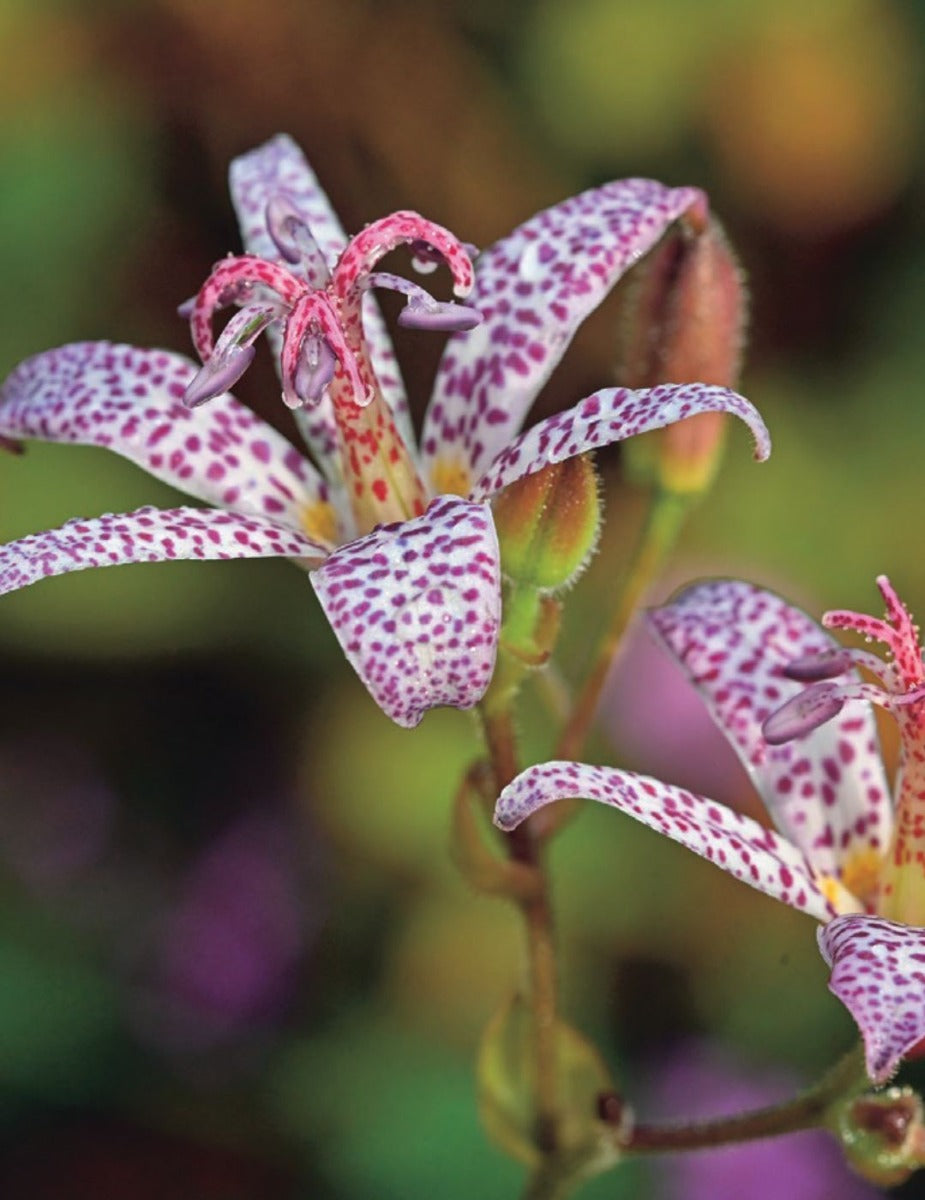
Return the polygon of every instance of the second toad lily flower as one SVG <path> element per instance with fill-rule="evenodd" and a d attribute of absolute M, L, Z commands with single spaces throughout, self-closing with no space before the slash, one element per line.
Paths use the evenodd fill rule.
<path fill-rule="evenodd" d="M 548 802 L 581 795 L 607 803 L 695 851 L 741 880 L 820 920 L 819 947 L 832 969 L 830 987 L 852 1013 L 864 1038 L 868 1073 L 878 1083 L 890 1076 L 903 1056 L 925 1036 L 925 746 L 925 671 L 916 627 L 884 576 L 877 581 L 887 606 L 886 620 L 848 612 L 831 612 L 822 619 L 825 627 L 854 630 L 887 646 L 890 662 L 868 651 L 844 648 L 805 614 L 772 593 L 735 580 L 710 582 L 686 589 L 670 604 L 648 614 L 651 626 L 694 683 L 749 772 L 778 831 L 683 789 L 625 771 L 574 763 L 547 763 L 524 772 L 501 794 L 495 821 L 508 830 Z M 891 802 L 870 702 L 883 706 L 897 719 L 902 737 L 902 759 Z M 877 677 L 879 684 L 863 682 L 858 667 Z"/>
<path fill-rule="evenodd" d="M 410 727 L 433 705 L 473 706 L 482 697 L 492 676 L 500 625 L 501 569 L 490 501 L 502 489 L 545 466 L 699 412 L 732 412 L 752 427 L 759 459 L 769 452 L 767 431 L 752 405 L 726 388 L 671 384 L 637 392 L 609 387 L 518 435 L 526 412 L 579 325 L 629 267 L 679 218 L 702 221 L 706 200 L 697 189 L 671 189 L 648 180 L 627 180 L 594 189 L 536 216 L 480 256 L 469 307 L 437 301 L 416 283 L 375 270 L 383 253 L 409 243 L 420 270 L 447 262 L 459 294 L 473 286 L 470 257 L 454 235 L 413 213 L 394 213 L 348 240 L 315 177 L 292 140 L 281 135 L 232 163 L 230 184 L 248 253 L 219 262 L 188 310 L 202 368 L 175 354 L 102 343 L 82 343 L 41 354 L 19 365 L 0 390 L 0 438 L 35 438 L 106 446 L 209 505 L 80 520 L 0 548 L 0 591 L 14 590 L 47 576 L 97 566 L 178 558 L 288 557 L 309 568 L 313 586 L 350 662 L 386 714 Z M 370 288 L 394 288 L 409 298 L 399 324 L 451 331 L 417 450 L 391 345 Z M 265 330 L 278 352 L 283 392 L 316 463 L 226 393 L 254 357 L 254 340 Z M 211 317 L 227 304 L 238 308 L 213 345 Z"/>

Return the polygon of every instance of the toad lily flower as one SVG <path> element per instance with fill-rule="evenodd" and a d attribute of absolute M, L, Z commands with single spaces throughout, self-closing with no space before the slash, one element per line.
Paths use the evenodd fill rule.
<path fill-rule="evenodd" d="M 650 625 L 687 673 L 749 772 L 778 832 L 686 790 L 625 771 L 573 763 L 548 763 L 526 770 L 504 790 L 496 808 L 496 823 L 508 830 L 544 805 L 560 798 L 583 796 L 607 803 L 698 853 L 746 883 L 818 919 L 820 950 L 832 969 L 830 988 L 854 1016 L 865 1042 L 867 1070 L 874 1082 L 886 1081 L 903 1057 L 925 1034 L 925 762 L 925 672 L 917 630 L 885 576 L 877 581 L 888 608 L 885 621 L 851 612 L 829 612 L 823 626 L 856 631 L 887 646 L 889 662 L 866 650 L 844 648 L 807 616 L 772 593 L 734 580 L 710 582 L 686 589 L 672 603 L 649 614 Z M 902 757 L 891 805 L 870 703 L 884 706 L 897 720 L 902 738 Z M 863 682 L 857 667 L 876 677 L 877 683 Z"/>
<path fill-rule="evenodd" d="M 347 657 L 386 714 L 410 727 L 433 705 L 469 707 L 480 700 L 492 676 L 500 622 L 501 572 L 490 501 L 501 489 L 545 466 L 699 412 L 731 412 L 750 424 L 760 459 L 769 453 L 767 431 L 751 404 L 724 388 L 692 384 L 599 391 L 517 436 L 530 405 L 577 329 L 629 266 L 679 218 L 703 221 L 706 202 L 702 192 L 637 179 L 608 184 L 537 215 L 479 257 L 475 282 L 468 252 L 451 233 L 413 213 L 395 213 L 348 240 L 310 168 L 291 139 L 281 135 L 231 164 L 231 188 L 248 252 L 219 262 L 187 310 L 202 368 L 173 353 L 102 343 L 76 344 L 41 354 L 19 365 L 0 390 L 0 439 L 34 438 L 106 446 L 213 508 L 147 509 L 83 520 L 0 547 L 0 592 L 22 587 L 47 576 L 97 566 L 181 558 L 288 557 L 304 566 Z M 394 288 L 409 298 L 399 324 L 451 331 L 417 450 L 391 345 L 370 288 Z M 226 393 L 254 357 L 254 340 L 265 330 L 277 352 L 284 399 L 293 409 L 314 463 Z M 419 270 L 447 263 L 460 296 L 470 291 L 473 308 L 438 301 L 417 284 L 377 269 L 380 257 L 400 244 L 409 244 Z M 233 304 L 238 309 L 213 344 L 211 320 L 216 309 Z"/>

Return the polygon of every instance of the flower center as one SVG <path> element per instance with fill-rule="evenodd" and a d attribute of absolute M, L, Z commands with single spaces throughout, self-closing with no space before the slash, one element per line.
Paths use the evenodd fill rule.
<path fill-rule="evenodd" d="M 810 731 L 835 716 L 850 699 L 866 699 L 888 710 L 897 722 L 901 738 L 901 754 L 895 788 L 895 827 L 890 846 L 879 862 L 860 860 L 855 864 L 856 878 L 848 879 L 852 864 L 845 868 L 844 886 L 863 900 L 872 901 L 879 915 L 912 924 L 925 924 L 925 677 L 919 631 L 887 578 L 883 575 L 876 580 L 887 607 L 884 619 L 841 609 L 826 613 L 822 622 L 827 628 L 850 630 L 887 647 L 886 659 L 864 650 L 845 650 L 793 663 L 785 673 L 791 677 L 812 682 L 806 690 L 770 717 L 763 728 L 769 742 L 784 741 Z M 841 685 L 831 681 L 855 665 L 875 676 L 876 684 L 855 682 Z"/>
<path fill-rule="evenodd" d="M 420 260 L 440 259 L 450 267 L 457 296 L 466 296 L 473 283 L 472 263 L 465 248 L 450 232 L 412 212 L 397 212 L 368 226 L 349 242 L 329 271 L 305 221 L 288 201 L 274 196 L 267 206 L 267 226 L 284 262 L 271 262 L 253 255 L 230 257 L 217 264 L 192 304 L 190 318 L 194 341 L 205 365 L 187 390 L 187 403 L 201 403 L 230 388 L 252 361 L 254 339 L 271 324 L 284 325 L 280 362 L 284 402 L 291 407 L 313 406 L 329 395 L 338 432 L 339 473 L 345 479 L 357 533 L 366 533 L 376 525 L 422 515 L 429 499 L 412 452 L 398 430 L 375 373 L 363 324 L 363 299 L 370 287 L 383 287 L 403 293 L 409 299 L 399 322 L 406 327 L 443 330 L 471 329 L 479 320 L 478 313 L 462 304 L 439 302 L 418 285 L 399 276 L 373 271 L 380 258 L 401 244 L 411 244 Z M 213 346 L 211 323 L 215 310 L 232 303 L 241 307 Z"/>

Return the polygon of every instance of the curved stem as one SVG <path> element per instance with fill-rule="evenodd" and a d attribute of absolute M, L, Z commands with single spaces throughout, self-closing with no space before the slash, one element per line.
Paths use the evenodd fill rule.
<path fill-rule="evenodd" d="M 694 1150 L 769 1137 L 814 1127 L 822 1123 L 831 1105 L 853 1092 L 862 1090 L 868 1083 L 864 1065 L 863 1048 L 858 1046 L 842 1058 L 816 1083 L 791 1099 L 780 1104 L 726 1117 L 684 1124 L 655 1125 L 637 1124 L 622 1142 L 623 1154 L 640 1154 Z"/>
<path fill-rule="evenodd" d="M 536 1144 L 543 1153 L 551 1154 L 555 1151 L 558 1119 L 558 1093 L 556 1044 L 557 983 L 552 914 L 547 883 L 535 834 L 528 820 L 505 837 L 511 859 L 536 871 L 543 884 L 534 892 L 518 900 L 527 931 L 530 1000 L 534 1023 L 536 1087 Z M 512 716 L 509 708 L 490 709 L 484 706 L 480 711 L 496 785 L 499 791 L 516 776 L 520 768 Z"/>

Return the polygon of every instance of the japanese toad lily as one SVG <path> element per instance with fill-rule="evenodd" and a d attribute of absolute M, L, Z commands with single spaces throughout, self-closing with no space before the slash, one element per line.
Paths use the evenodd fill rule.
<path fill-rule="evenodd" d="M 184 558 L 208 559 L 283 556 L 304 565 L 346 655 L 384 712 L 410 727 L 433 705 L 473 706 L 481 698 L 492 676 L 500 622 L 501 574 L 490 500 L 508 485 L 542 467 L 699 412 L 731 412 L 750 424 L 760 459 L 769 453 L 768 433 L 752 405 L 731 391 L 697 384 L 667 385 L 641 391 L 607 388 L 518 435 L 526 412 L 579 326 L 623 274 L 679 218 L 701 225 L 707 206 L 702 192 L 637 179 L 610 183 L 542 212 L 481 255 L 474 275 L 468 251 L 451 233 L 411 212 L 394 213 L 349 239 L 293 140 L 281 135 L 231 163 L 230 182 L 248 253 L 219 261 L 195 299 L 184 307 L 203 366 L 171 353 L 107 343 L 81 343 L 40 354 L 19 365 L 0 390 L 0 439 L 34 438 L 106 446 L 213 508 L 185 507 L 77 520 L 0 548 L 0 592 L 20 588 L 49 575 L 113 564 Z M 389 339 L 370 288 L 395 288 L 408 298 L 398 324 L 454 331 L 444 351 L 418 451 Z M 314 463 L 226 392 L 253 359 L 255 338 L 265 330 L 277 352 L 284 399 L 293 409 Z M 381 257 L 400 244 L 409 245 L 420 271 L 447 263 L 458 295 L 475 307 L 438 301 L 416 283 L 375 269 Z M 210 320 L 216 309 L 231 304 L 238 308 L 214 344 Z"/>
<path fill-rule="evenodd" d="M 876 1083 L 888 1079 L 904 1055 L 925 1036 L 925 708 L 925 672 L 917 629 L 885 576 L 876 581 L 887 605 L 886 620 L 840 610 L 823 616 L 824 627 L 856 631 L 887 646 L 889 662 L 867 650 L 843 648 L 807 616 L 772 593 L 744 583 L 724 580 L 695 585 L 649 615 L 650 625 L 693 682 L 749 772 L 778 833 L 719 804 L 670 785 L 625 771 L 573 763 L 549 763 L 526 770 L 504 790 L 496 809 L 496 823 L 509 830 L 547 802 L 580 795 L 608 803 L 712 861 L 737 878 L 818 919 L 820 949 L 832 971 L 830 987 L 854 1016 L 864 1039 L 868 1074 Z M 871 702 L 887 709 L 899 724 L 902 752 L 892 805 L 878 746 Z M 859 666 L 879 682 L 862 682 Z"/>

